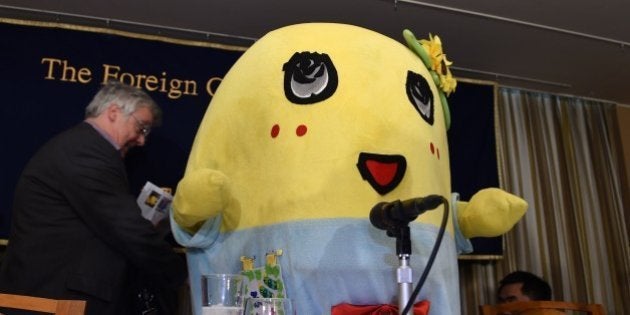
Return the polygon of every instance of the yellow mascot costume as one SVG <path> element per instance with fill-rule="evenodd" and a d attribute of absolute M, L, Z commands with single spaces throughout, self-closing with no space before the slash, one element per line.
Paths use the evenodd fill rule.
<path fill-rule="evenodd" d="M 268 33 L 247 50 L 226 75 L 211 102 L 197 133 L 184 176 L 177 187 L 171 219 L 175 239 L 187 248 L 194 313 L 201 315 L 200 275 L 212 273 L 242 273 L 249 279 L 248 296 L 285 296 L 291 298 L 299 315 L 356 313 L 365 314 L 398 305 L 401 261 L 412 271 L 414 285 L 427 266 L 431 254 L 435 253 L 434 262 L 418 295 L 413 297 L 414 313 L 455 314 L 460 313 L 457 255 L 466 245 L 466 238 L 477 236 L 495 236 L 507 232 L 520 218 L 528 207 L 524 200 L 496 188 L 479 191 L 469 202 L 460 202 L 451 191 L 448 144 L 446 133 L 450 120 L 445 96 L 456 87 L 438 37 L 418 41 L 409 30 L 403 33 L 408 46 L 375 32 L 355 26 L 329 23 L 309 23 L 289 26 Z M 411 258 L 402 260 L 396 249 L 398 225 L 409 230 Z M 427 200 L 437 202 L 429 207 L 419 205 Z"/>

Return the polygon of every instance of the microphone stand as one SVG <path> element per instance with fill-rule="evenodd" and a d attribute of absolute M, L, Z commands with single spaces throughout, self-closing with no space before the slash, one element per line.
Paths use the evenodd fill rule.
<path fill-rule="evenodd" d="M 386 230 L 389 237 L 396 237 L 396 250 L 400 265 L 397 271 L 397 280 L 399 291 L 398 299 L 399 315 L 404 315 L 412 309 L 412 304 L 420 291 L 427 277 L 441 244 L 448 220 L 448 201 L 443 197 L 439 195 L 430 195 L 426 197 L 411 199 L 401 202 L 400 200 L 390 203 L 380 203 L 373 207 L 370 213 L 370 220 L 373 225 L 380 229 Z M 425 211 L 434 209 L 441 204 L 444 204 L 444 210 L 440 227 L 436 241 L 428 261 L 415 289 L 413 291 L 412 274 L 412 270 L 409 264 L 411 252 L 411 244 L 409 223 L 414 220 Z"/>
<path fill-rule="evenodd" d="M 413 286 L 412 274 L 412 270 L 409 265 L 409 261 L 411 253 L 410 229 L 408 225 L 402 226 L 397 229 L 391 229 L 387 231 L 388 236 L 392 237 L 396 237 L 396 249 L 399 260 L 399 267 L 397 268 L 398 298 L 398 305 L 399 315 L 405 315 L 403 312 L 410 298 Z"/>

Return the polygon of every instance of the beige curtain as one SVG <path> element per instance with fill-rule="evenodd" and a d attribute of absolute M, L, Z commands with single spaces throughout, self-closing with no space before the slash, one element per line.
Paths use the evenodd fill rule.
<path fill-rule="evenodd" d="M 521 196 L 528 201 L 530 207 L 524 218 L 504 238 L 504 258 L 496 261 L 460 261 L 460 274 L 462 290 L 462 314 L 478 314 L 477 304 L 495 303 L 496 282 L 504 275 L 517 269 L 530 271 L 546 279 L 552 285 L 554 299 L 561 300 L 600 303 L 604 305 L 608 314 L 628 314 L 630 310 L 630 243 L 628 237 L 627 212 L 630 207 L 630 193 L 624 178 L 625 174 L 623 154 L 614 104 L 582 99 L 507 88 L 499 88 L 496 110 L 496 131 L 500 179 L 502 188 Z"/>

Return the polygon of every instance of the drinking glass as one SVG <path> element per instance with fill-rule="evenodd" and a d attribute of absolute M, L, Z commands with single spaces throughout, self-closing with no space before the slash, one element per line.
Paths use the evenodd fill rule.
<path fill-rule="evenodd" d="M 295 311 L 292 304 L 290 299 L 284 298 L 247 298 L 245 301 L 245 306 L 244 315 L 295 315 Z"/>
<path fill-rule="evenodd" d="M 202 295 L 202 315 L 242 315 L 243 310 L 244 284 L 243 276 L 234 274 L 211 274 L 209 275 L 202 275 L 201 283 Z"/>

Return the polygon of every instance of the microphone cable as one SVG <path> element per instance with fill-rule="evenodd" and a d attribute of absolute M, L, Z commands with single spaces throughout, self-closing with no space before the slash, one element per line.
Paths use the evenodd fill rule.
<path fill-rule="evenodd" d="M 443 216 L 439 231 L 431 253 L 424 270 L 419 280 L 402 313 L 404 315 L 406 315 L 410 309 L 425 281 L 437 255 L 439 249 L 445 232 L 449 214 L 449 208 L 448 201 L 444 197 L 440 196 L 444 208 Z"/>

